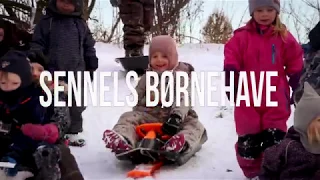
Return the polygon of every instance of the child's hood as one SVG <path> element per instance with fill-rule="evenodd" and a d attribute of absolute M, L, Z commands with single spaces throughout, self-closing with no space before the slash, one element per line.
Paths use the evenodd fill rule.
<path fill-rule="evenodd" d="M 300 134 L 300 138 L 301 142 L 306 149 L 308 151 L 314 154 L 320 154 L 320 144 L 317 144 L 311 145 L 308 140 L 307 132 L 309 124 L 316 118 L 320 115 L 320 97 L 317 93 L 311 86 L 309 83 L 305 82 L 304 85 L 304 91 L 300 101 L 299 102 L 296 106 L 296 108 L 294 114 L 294 127 L 296 131 Z"/>
<path fill-rule="evenodd" d="M 151 55 L 156 52 L 160 52 L 166 55 L 167 55 L 169 62 L 169 69 L 167 70 L 173 70 L 178 64 L 178 54 L 175 41 L 171 36 L 165 35 L 161 35 L 153 38 L 150 44 L 149 51 L 149 57 L 150 55 L 149 62 L 151 59 Z"/>
<path fill-rule="evenodd" d="M 84 5 L 83 0 L 72 0 L 73 3 L 75 7 L 75 12 L 68 14 L 68 16 L 78 16 L 76 17 L 82 16 L 83 12 L 83 9 Z M 53 13 L 56 14 L 62 15 L 66 15 L 67 14 L 63 14 L 57 9 L 56 4 L 57 0 L 50 0 L 49 4 L 47 9 Z"/>
<path fill-rule="evenodd" d="M 0 62 L 1 64 L 0 71 L 17 74 L 20 78 L 21 80 L 21 84 L 20 88 L 24 88 L 30 86 L 32 83 L 32 73 L 30 63 L 25 53 L 20 51 L 12 50 L 8 52 L 2 57 L 1 56 Z"/>

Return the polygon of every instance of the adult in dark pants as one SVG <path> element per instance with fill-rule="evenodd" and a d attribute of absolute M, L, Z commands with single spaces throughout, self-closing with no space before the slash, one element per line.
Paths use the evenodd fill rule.
<path fill-rule="evenodd" d="M 120 17 L 124 25 L 123 29 L 124 35 L 123 41 L 124 41 L 125 56 L 128 57 L 139 56 L 143 56 L 143 49 L 145 42 L 146 36 L 145 38 L 147 32 L 150 31 L 153 24 L 154 16 L 154 0 L 110 0 L 111 5 L 114 7 L 119 7 L 120 13 Z"/>

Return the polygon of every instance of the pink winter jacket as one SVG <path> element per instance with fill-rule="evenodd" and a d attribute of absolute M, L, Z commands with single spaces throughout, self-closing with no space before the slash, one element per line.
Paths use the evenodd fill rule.
<path fill-rule="evenodd" d="M 290 92 L 289 83 L 293 91 L 297 88 L 301 72 L 303 68 L 303 51 L 301 47 L 289 31 L 285 40 L 283 40 L 281 36 L 275 36 L 273 33 L 273 27 L 266 29 L 264 33 L 260 33 L 258 26 L 252 19 L 247 25 L 236 30 L 233 37 L 229 40 L 225 46 L 224 53 L 225 58 L 224 63 L 224 69 L 226 72 L 226 86 L 230 85 L 229 79 L 230 71 L 235 71 L 235 82 L 238 83 L 238 77 L 237 75 L 239 71 L 243 71 L 247 72 L 250 98 L 250 106 L 253 106 L 251 79 L 249 75 L 249 71 L 255 72 L 257 92 L 258 92 L 260 73 L 262 71 L 278 71 L 278 77 L 271 77 L 271 85 L 276 87 L 276 92 L 271 92 L 271 101 L 276 101 L 281 104 L 285 104 L 290 109 Z M 266 107 L 266 74 L 264 78 L 261 107 Z M 245 101 L 241 101 L 241 106 L 245 106 Z M 290 78 L 288 83 L 287 76 Z"/>

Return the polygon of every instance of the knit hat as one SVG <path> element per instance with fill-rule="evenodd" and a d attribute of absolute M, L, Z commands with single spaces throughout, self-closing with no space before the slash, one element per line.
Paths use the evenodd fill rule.
<path fill-rule="evenodd" d="M 308 152 L 315 154 L 320 154 L 320 144 L 317 144 L 311 145 L 308 140 L 307 131 L 310 123 L 318 116 L 320 116 L 320 97 L 317 93 L 311 86 L 309 83 L 305 82 L 304 85 L 304 91 L 302 96 L 300 100 L 295 109 L 294 116 L 294 127 L 296 131 L 300 134 L 300 140 L 303 145 Z"/>
<path fill-rule="evenodd" d="M 24 88 L 30 86 L 32 83 L 32 72 L 31 68 L 30 63 L 25 53 L 18 51 L 12 50 L 8 52 L 0 59 L 1 66 L 0 67 L 0 71 L 13 73 L 18 75 L 20 77 L 21 81 L 21 83 L 20 88 Z"/>
<path fill-rule="evenodd" d="M 257 8 L 262 7 L 269 6 L 274 8 L 277 12 L 278 13 L 280 13 L 280 0 L 249 0 L 249 9 L 250 15 L 253 15 L 253 13 Z"/>
<path fill-rule="evenodd" d="M 150 44 L 149 51 L 149 65 L 150 63 L 151 57 L 153 53 L 160 52 L 164 54 L 168 57 L 169 63 L 169 69 L 167 70 L 171 70 L 173 69 L 177 66 L 178 62 L 178 54 L 175 41 L 171 36 L 165 35 L 161 35 L 153 38 Z"/>

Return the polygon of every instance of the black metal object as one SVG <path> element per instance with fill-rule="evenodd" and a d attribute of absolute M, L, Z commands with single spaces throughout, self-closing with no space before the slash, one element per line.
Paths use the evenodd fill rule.
<path fill-rule="evenodd" d="M 148 67 L 149 63 L 149 56 L 138 56 L 136 57 L 131 57 L 117 58 L 116 61 L 120 62 L 123 68 L 127 71 L 134 71 L 139 75 L 143 75 Z"/>

